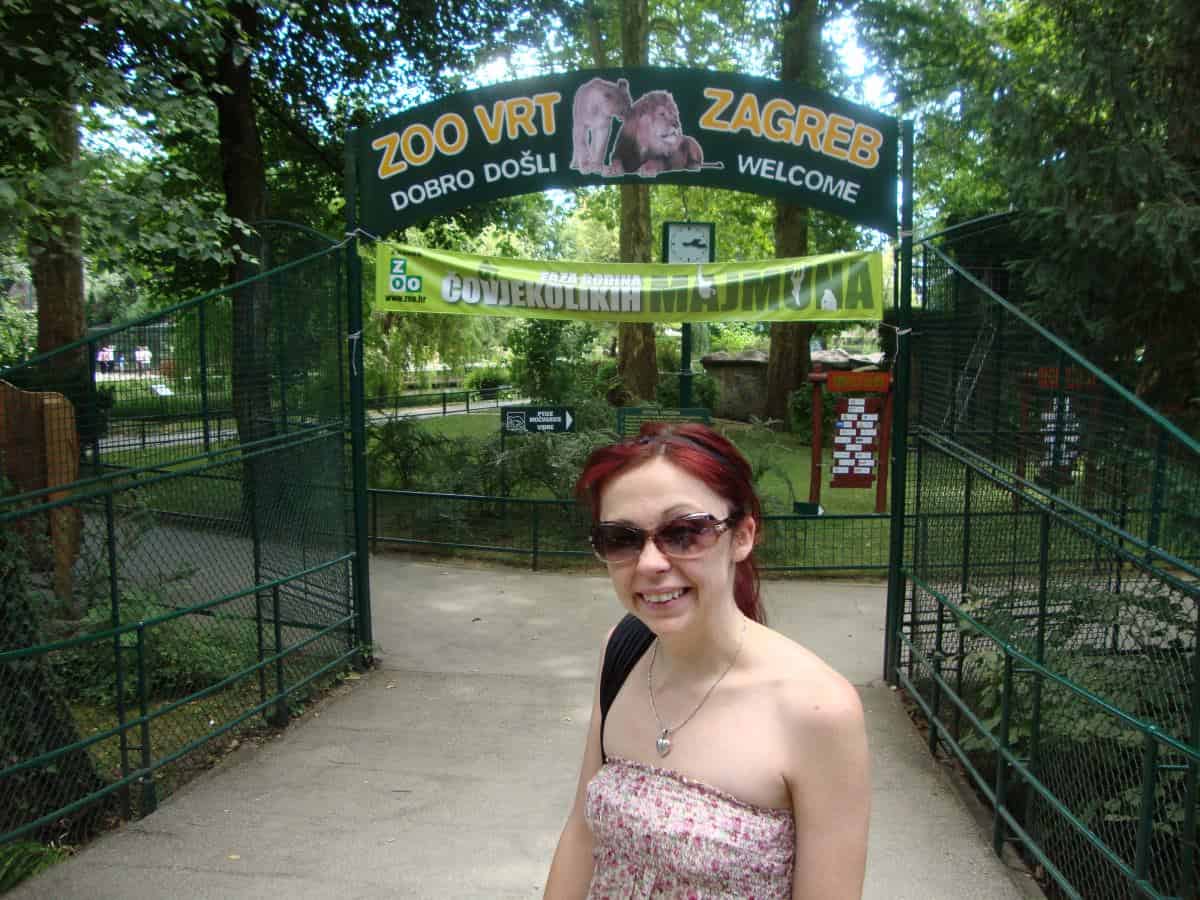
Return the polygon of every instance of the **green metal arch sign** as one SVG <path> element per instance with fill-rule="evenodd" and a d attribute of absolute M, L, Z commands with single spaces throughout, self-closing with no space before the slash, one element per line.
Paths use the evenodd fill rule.
<path fill-rule="evenodd" d="M 359 227 L 380 236 L 469 204 L 548 189 L 619 183 L 678 183 L 745 191 L 827 211 L 864 226 L 894 235 L 897 227 L 897 166 L 900 137 L 898 120 L 857 104 L 795 84 L 716 71 L 646 68 L 587 70 L 511 82 L 453 95 L 348 133 L 348 196 Z"/>

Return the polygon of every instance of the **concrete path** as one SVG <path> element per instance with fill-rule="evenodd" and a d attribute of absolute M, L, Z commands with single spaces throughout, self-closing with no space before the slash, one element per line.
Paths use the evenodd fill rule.
<path fill-rule="evenodd" d="M 380 556 L 371 561 L 379 667 L 309 711 L 280 737 L 238 752 L 164 802 L 157 813 L 108 835 L 8 896 L 14 900 L 81 898 L 104 900 L 231 898 L 537 898 L 574 791 L 601 639 L 620 614 L 606 578 L 412 561 L 402 556 Z M 1013 900 L 1040 895 L 1027 877 L 1009 869 L 990 852 L 987 835 L 947 771 L 932 761 L 894 693 L 879 683 L 885 588 L 875 583 L 777 581 L 764 586 L 772 625 L 815 650 L 859 686 L 864 700 L 872 750 L 874 799 L 866 890 L 867 900 Z"/>

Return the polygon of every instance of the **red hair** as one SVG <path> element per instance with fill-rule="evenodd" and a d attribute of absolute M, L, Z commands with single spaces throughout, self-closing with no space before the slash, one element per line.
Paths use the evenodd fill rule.
<path fill-rule="evenodd" d="M 598 448 L 591 453 L 576 485 L 576 496 L 590 507 L 593 522 L 599 522 L 600 499 L 602 492 L 616 476 L 656 457 L 662 457 L 705 484 L 717 494 L 731 503 L 731 513 L 754 520 L 756 527 L 756 540 L 762 529 L 761 504 L 753 488 L 751 467 L 733 444 L 708 426 L 692 423 L 676 425 L 662 422 L 645 422 L 638 436 Z M 766 616 L 760 600 L 758 567 L 752 549 L 746 558 L 736 564 L 734 583 L 734 596 L 738 607 L 750 619 L 765 624 Z"/>

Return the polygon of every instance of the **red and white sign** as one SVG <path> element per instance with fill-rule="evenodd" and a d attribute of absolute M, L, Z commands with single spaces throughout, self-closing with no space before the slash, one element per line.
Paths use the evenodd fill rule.
<path fill-rule="evenodd" d="M 883 404 L 883 398 L 872 397 L 868 398 L 838 398 L 834 405 L 838 417 L 835 425 L 831 487 L 869 487 L 874 483 L 876 476 L 878 442 L 880 431 L 880 421 Z"/>

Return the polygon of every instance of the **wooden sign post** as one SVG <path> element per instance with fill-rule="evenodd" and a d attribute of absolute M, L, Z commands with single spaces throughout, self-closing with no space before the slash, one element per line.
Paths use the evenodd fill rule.
<path fill-rule="evenodd" d="M 823 392 L 827 390 L 835 394 L 869 394 L 865 397 L 839 397 L 835 403 L 836 418 L 832 445 L 833 461 L 830 486 L 834 488 L 865 488 L 876 485 L 875 513 L 884 513 L 887 507 L 887 485 L 893 401 L 891 373 L 886 371 L 814 371 L 807 376 L 812 386 L 812 456 L 809 500 L 815 505 L 820 502 L 823 449 Z"/>

